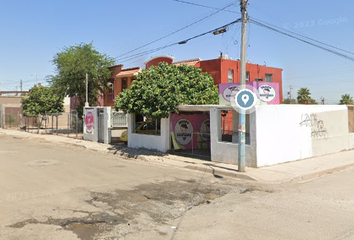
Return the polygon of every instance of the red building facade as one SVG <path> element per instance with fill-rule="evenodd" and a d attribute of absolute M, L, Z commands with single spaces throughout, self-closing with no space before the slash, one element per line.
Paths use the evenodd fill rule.
<path fill-rule="evenodd" d="M 239 60 L 233 60 L 221 58 L 210 60 L 200 61 L 195 64 L 196 67 L 200 67 L 203 71 L 209 73 L 213 78 L 216 85 L 223 83 L 240 83 L 240 69 L 241 65 Z M 282 84 L 282 69 L 255 64 L 250 63 L 246 63 L 246 81 L 254 81 L 273 82 L 279 84 L 280 103 L 284 102 L 283 101 Z"/>
<path fill-rule="evenodd" d="M 140 67 L 131 68 L 127 69 L 123 69 L 123 65 L 117 65 L 109 68 L 111 72 L 111 77 L 109 80 L 109 90 L 104 94 L 103 103 L 104 106 L 114 106 L 116 96 L 120 94 L 123 90 L 130 87 L 132 82 L 136 79 L 136 75 L 141 71 Z"/>
<path fill-rule="evenodd" d="M 215 59 L 208 60 L 194 59 L 176 62 L 173 62 L 174 58 L 170 56 L 158 56 L 151 59 L 144 63 L 147 70 L 150 66 L 155 66 L 160 62 L 166 62 L 169 64 L 179 65 L 184 64 L 195 66 L 200 68 L 211 75 L 216 85 L 223 83 L 240 83 L 240 69 L 241 65 L 239 60 L 233 60 L 222 57 Z M 112 84 L 111 90 L 104 95 L 104 106 L 113 106 L 115 97 L 121 93 L 125 88 L 129 88 L 136 75 L 142 70 L 139 67 L 135 68 L 123 69 L 123 65 L 117 65 L 110 68 L 112 75 L 110 81 Z M 279 84 L 279 89 L 280 103 L 283 103 L 282 82 L 282 69 L 255 64 L 247 62 L 246 65 L 246 81 L 254 81 L 273 82 Z"/>

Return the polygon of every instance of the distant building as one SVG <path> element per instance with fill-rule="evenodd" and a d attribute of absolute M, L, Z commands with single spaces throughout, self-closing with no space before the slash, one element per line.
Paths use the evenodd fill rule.
<path fill-rule="evenodd" d="M 0 91 L 0 128 L 15 127 L 17 127 L 21 125 L 21 115 L 22 111 L 21 104 L 22 98 L 26 97 L 28 95 L 29 91 Z"/>
<path fill-rule="evenodd" d="M 131 68 L 127 69 L 123 69 L 123 65 L 118 65 L 108 68 L 112 71 L 111 77 L 108 84 L 109 89 L 104 95 L 103 102 L 103 106 L 114 106 L 115 99 L 117 95 L 118 95 L 125 89 L 130 87 L 132 82 L 132 81 L 136 79 L 136 75 L 141 71 L 140 67 Z"/>

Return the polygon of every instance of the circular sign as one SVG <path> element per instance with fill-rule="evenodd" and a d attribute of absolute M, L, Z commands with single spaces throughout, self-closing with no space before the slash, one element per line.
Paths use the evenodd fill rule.
<path fill-rule="evenodd" d="M 275 90 L 272 86 L 268 85 L 261 85 L 260 87 L 259 85 L 258 91 L 259 95 L 259 99 L 264 102 L 269 102 L 273 100 L 276 96 L 276 94 Z"/>
<path fill-rule="evenodd" d="M 240 86 L 236 85 L 231 85 L 233 86 L 230 86 L 223 91 L 223 97 L 226 101 L 231 102 L 233 102 L 236 95 L 240 90 Z"/>
<path fill-rule="evenodd" d="M 193 130 L 193 126 L 191 122 L 189 120 L 185 119 L 181 119 L 176 122 L 174 130 L 175 130 L 175 136 L 178 143 L 182 145 L 186 145 L 190 143 L 192 139 Z"/>
<path fill-rule="evenodd" d="M 88 111 L 86 114 L 85 119 L 86 130 L 87 132 L 91 132 L 93 128 L 94 122 L 94 117 L 92 111 Z"/>
<path fill-rule="evenodd" d="M 202 141 L 210 141 L 210 119 L 207 119 L 203 121 L 200 127 L 200 129 L 201 137 Z"/>
<path fill-rule="evenodd" d="M 252 108 L 255 104 L 257 99 L 254 93 L 250 90 L 246 89 L 242 89 L 242 90 L 238 92 L 235 98 L 235 100 L 236 106 L 243 110 L 247 110 Z"/>

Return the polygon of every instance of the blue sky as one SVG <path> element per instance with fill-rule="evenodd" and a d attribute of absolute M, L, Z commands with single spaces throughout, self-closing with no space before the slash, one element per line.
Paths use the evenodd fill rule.
<path fill-rule="evenodd" d="M 0 44 L 0 90 L 18 90 L 21 78 L 23 82 L 23 89 L 27 90 L 37 82 L 45 82 L 45 76 L 55 74 L 55 67 L 51 62 L 53 56 L 67 46 L 92 42 L 97 50 L 117 59 L 123 54 L 204 18 L 206 19 L 164 39 L 134 52 L 139 53 L 177 42 L 224 25 L 239 18 L 239 1 L 221 0 L 217 1 L 207 0 L 189 0 L 195 3 L 218 8 L 222 8 L 234 3 L 224 11 L 217 12 L 213 9 L 180 3 L 172 0 L 141 0 L 131 1 L 109 0 L 61 0 L 53 1 L 31 0 L 3 1 L 1 3 L 0 26 L 1 31 Z M 253 24 L 249 24 L 247 34 L 247 59 L 254 63 L 275 67 L 283 69 L 284 95 L 289 89 L 289 85 L 293 85 L 292 94 L 295 98 L 297 90 L 301 87 L 308 87 L 317 101 L 323 96 L 326 103 L 337 103 L 343 93 L 354 95 L 354 62 L 335 55 Z M 249 0 L 248 10 L 250 17 L 287 29 L 349 51 L 354 52 L 354 21 L 352 14 L 354 4 L 352 0 L 331 1 L 327 0 L 315 0 L 311 1 Z M 240 24 L 230 26 L 227 32 L 216 36 L 209 34 L 182 45 L 178 45 L 139 57 L 129 61 L 117 61 L 117 64 L 123 63 L 125 68 L 140 66 L 151 57 L 159 55 L 172 55 L 177 61 L 199 57 L 204 60 L 216 58 L 222 52 L 233 59 L 239 58 L 240 50 Z"/>

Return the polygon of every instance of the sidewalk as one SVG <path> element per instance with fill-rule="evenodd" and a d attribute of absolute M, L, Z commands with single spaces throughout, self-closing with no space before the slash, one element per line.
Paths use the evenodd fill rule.
<path fill-rule="evenodd" d="M 204 161 L 196 159 L 169 154 L 163 154 L 141 149 L 133 149 L 127 148 L 124 144 L 118 145 L 112 145 L 93 142 L 70 138 L 64 136 L 36 134 L 16 130 L 0 129 L 0 138 L 3 134 L 19 138 L 38 139 L 42 139 L 57 143 L 72 145 L 99 152 L 112 154 L 127 158 L 135 158 L 157 164 L 167 165 L 173 167 L 184 168 L 206 172 L 213 174 L 218 178 L 225 176 L 257 181 L 267 183 L 301 182 L 339 171 L 347 169 L 354 166 L 354 150 L 341 152 L 323 156 L 265 167 L 259 168 L 246 168 L 246 172 L 242 173 L 237 171 L 237 166 L 235 165 Z"/>

